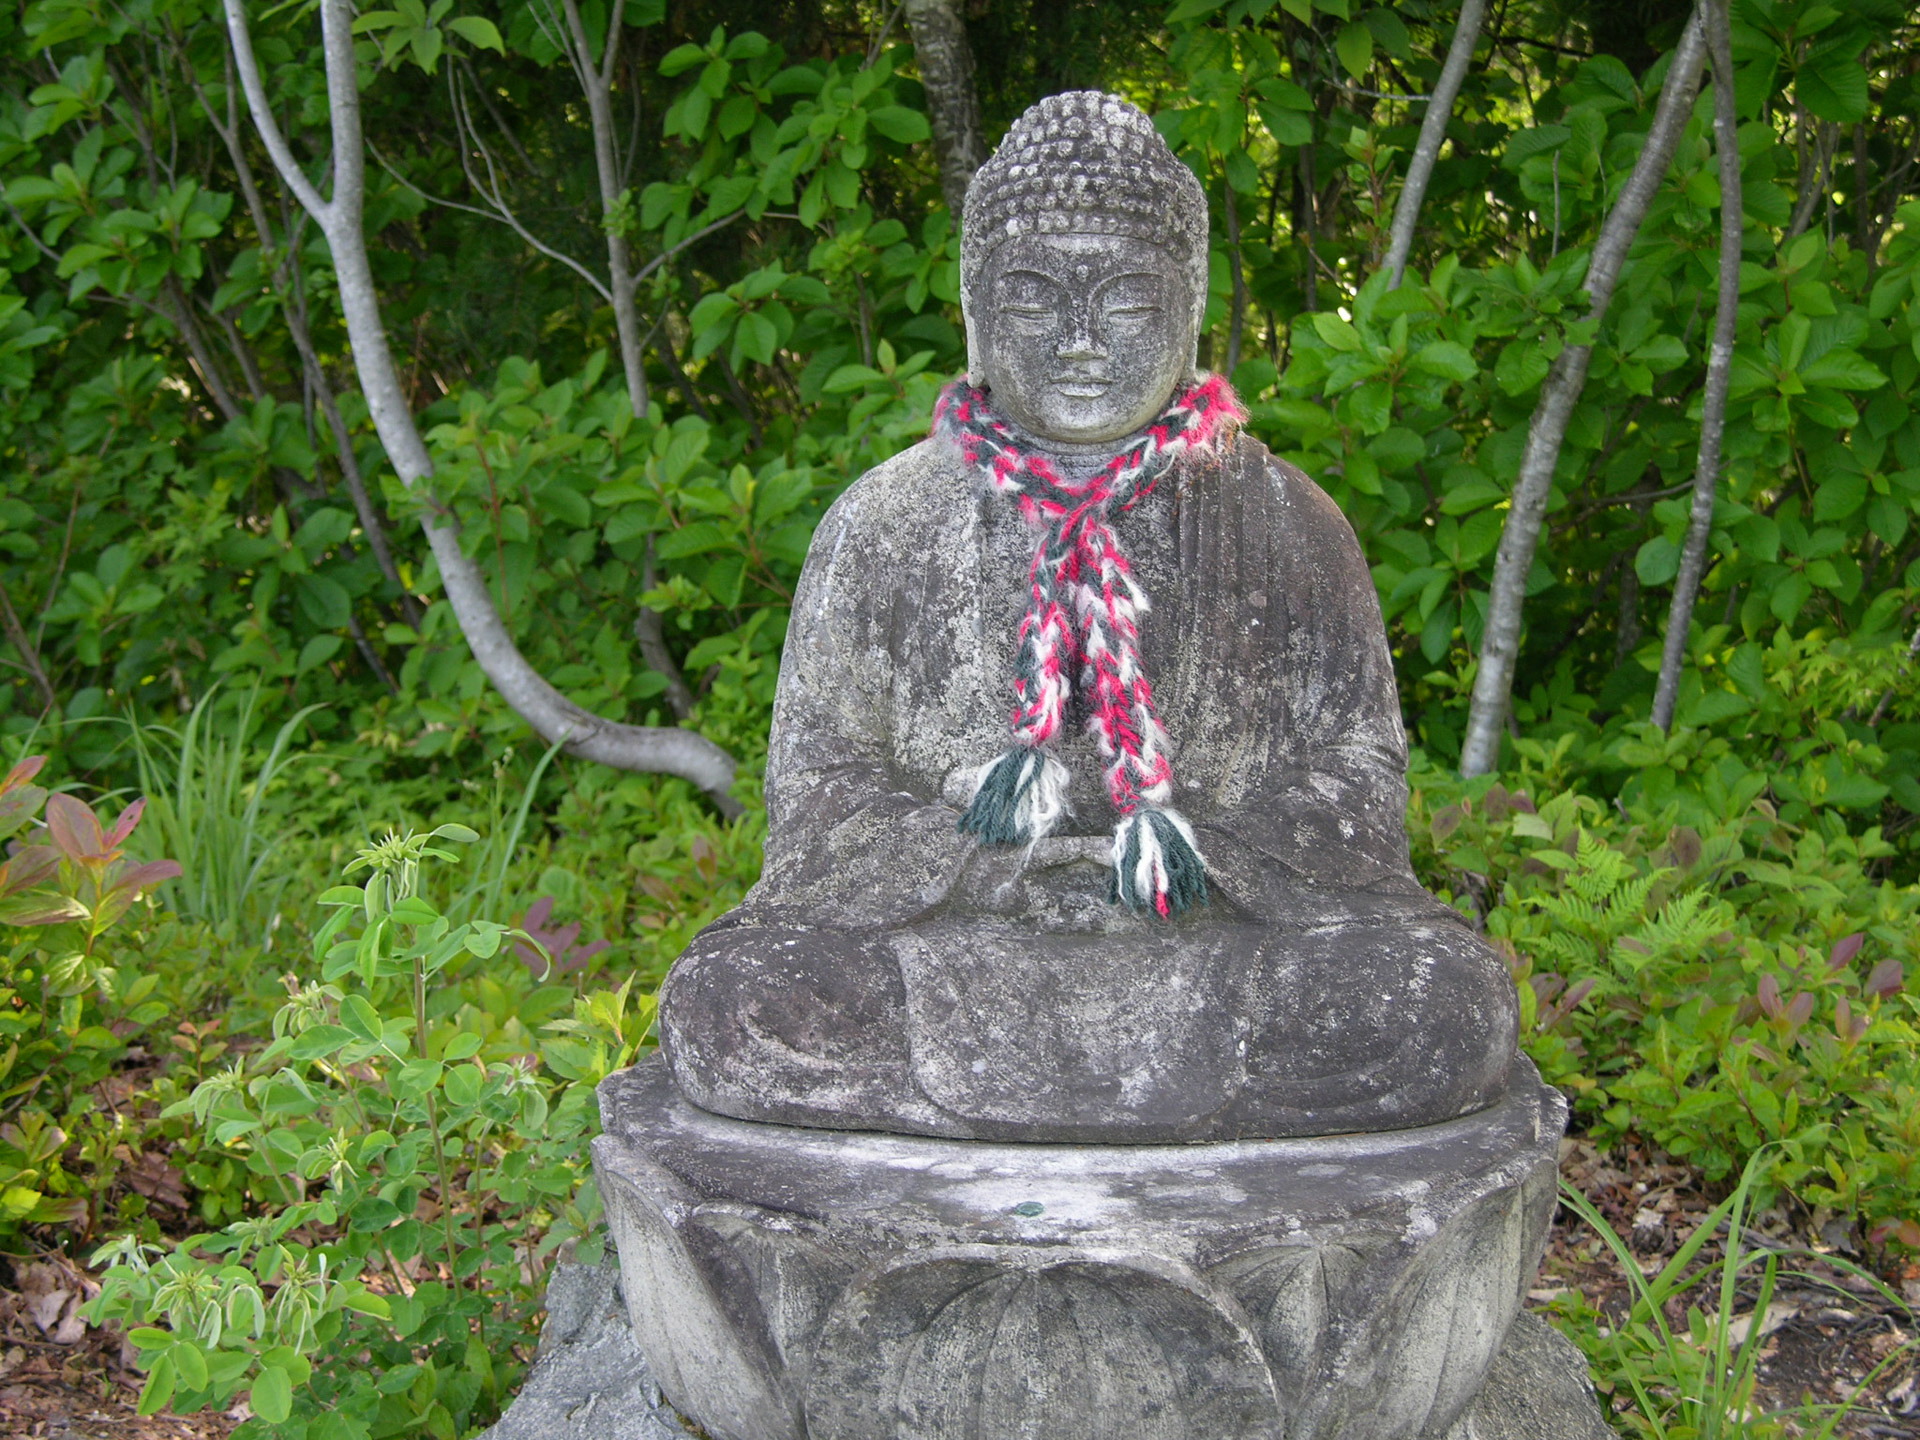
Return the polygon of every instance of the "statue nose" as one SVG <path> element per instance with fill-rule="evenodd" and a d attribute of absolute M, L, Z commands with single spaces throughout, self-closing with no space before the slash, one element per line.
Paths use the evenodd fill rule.
<path fill-rule="evenodd" d="M 1061 339 L 1057 353 L 1062 360 L 1088 360 L 1105 358 L 1108 352 L 1089 315 L 1075 306 L 1069 317 L 1069 323 Z"/>

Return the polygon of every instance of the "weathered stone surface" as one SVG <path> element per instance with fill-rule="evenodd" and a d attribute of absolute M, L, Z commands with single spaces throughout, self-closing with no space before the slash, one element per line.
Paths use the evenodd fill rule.
<path fill-rule="evenodd" d="M 550 1279 L 546 1298 L 547 1318 L 541 1334 L 538 1359 L 507 1413 L 477 1440 L 688 1440 L 690 1433 L 665 1401 L 632 1335 L 616 1266 L 557 1265 Z"/>
<path fill-rule="evenodd" d="M 1037 532 L 945 439 L 914 446 L 856 481 L 819 525 L 797 592 L 782 661 L 767 771 L 769 828 L 763 877 L 743 905 L 697 937 L 661 992 L 662 1043 L 682 1091 L 710 1111 L 785 1124 L 1000 1140 L 1156 1143 L 1326 1134 L 1430 1125 L 1498 1102 L 1514 1056 L 1518 1009 L 1507 968 L 1453 911 L 1424 893 L 1411 871 L 1404 827 L 1407 751 L 1385 631 L 1367 561 L 1337 506 L 1306 476 L 1243 434 L 1207 459 L 1190 455 L 1111 522 L 1133 579 L 1151 599 L 1138 648 L 1167 737 L 1171 798 L 1206 860 L 1211 902 L 1166 922 L 1110 902 L 1115 816 L 1101 754 L 1075 712 L 1047 747 L 1067 772 L 1068 819 L 1033 845 L 981 845 L 956 827 L 982 769 L 1006 748 L 1016 640 L 1031 594 Z M 1017 125 L 970 199 L 963 278 L 973 368 L 1018 442 L 1068 476 L 1089 477 L 1157 415 L 1189 372 L 1207 259 L 1204 196 L 1143 115 L 1117 98 L 1082 94 L 1046 100 Z"/>
<path fill-rule="evenodd" d="M 1448 1435 L 1448 1440 L 1613 1440 L 1614 1433 L 1602 1415 L 1584 1359 L 1570 1341 L 1537 1316 L 1523 1311 L 1516 1319 L 1479 1395 Z"/>
<path fill-rule="evenodd" d="M 1552 1203 L 1565 1102 L 1525 1064 L 1499 1105 L 1440 1125 L 1378 1134 L 1184 1146 L 1018 1145 L 837 1132 L 734 1121 L 689 1105 L 656 1058 L 604 1082 L 594 1166 L 619 1251 L 634 1335 L 671 1403 L 720 1440 L 989 1440 L 1204 1436 L 1213 1440 L 1408 1440 L 1445 1435 L 1479 1393 L 1537 1264 Z M 1485 1427 L 1509 1423 L 1508 1411 L 1487 1412 Z M 1508 1431 L 1483 1427 L 1479 1440 L 1504 1440 Z"/>
<path fill-rule="evenodd" d="M 615 1271 L 563 1265 L 556 1270 L 548 1295 L 549 1320 L 542 1334 L 539 1362 L 524 1391 L 500 1422 L 479 1440 L 681 1440 L 691 1432 L 659 1391 L 633 1342 Z M 1446 1440 L 1611 1440 L 1580 1354 L 1539 1317 L 1523 1311 L 1516 1319 L 1477 1396 L 1447 1434 Z M 979 1387 L 1003 1397 L 1016 1396 L 1038 1326 L 1023 1313 L 1022 1324 Z M 1173 1433 L 1185 1440 L 1229 1432 L 1212 1428 L 1170 1432 L 1159 1426 L 1164 1408 L 1125 1438 Z M 990 1304 L 1027 1281 L 1018 1271 L 983 1298 Z M 1038 1429 L 1045 1436 L 1073 1434 L 1076 1426 L 1071 1419 Z M 918 1434 L 943 1434 L 936 1424 L 914 1431 Z M 1230 1405 L 1237 1391 L 1230 1384 L 1224 1398 Z"/>

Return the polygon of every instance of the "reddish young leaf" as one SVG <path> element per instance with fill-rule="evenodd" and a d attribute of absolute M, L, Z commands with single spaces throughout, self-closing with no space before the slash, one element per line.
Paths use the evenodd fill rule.
<path fill-rule="evenodd" d="M 1762 975 L 1758 985 L 1758 1002 L 1763 1012 L 1771 1019 L 1779 1019 L 1783 1013 L 1781 994 L 1777 978 L 1770 972 Z"/>
<path fill-rule="evenodd" d="M 1898 993 L 1903 986 L 1904 976 L 1903 966 L 1898 960 L 1887 959 L 1878 963 L 1870 974 L 1864 992 L 1871 997 L 1886 997 Z"/>
<path fill-rule="evenodd" d="M 125 842 L 139 822 L 147 802 L 145 796 L 137 799 L 123 810 L 104 838 L 107 849 L 117 849 Z"/>
<path fill-rule="evenodd" d="M 12 768 L 0 785 L 0 795 L 6 795 L 25 785 L 29 781 L 45 766 L 47 756 L 30 756 L 24 758 Z"/>
<path fill-rule="evenodd" d="M 57 793 L 48 797 L 46 814 L 47 824 L 52 840 L 63 856 L 72 862 L 101 856 L 104 851 L 104 837 L 97 819 L 89 807 L 73 796 Z"/>
<path fill-rule="evenodd" d="M 1830 971 L 1837 972 L 1850 964 L 1860 951 L 1866 938 L 1864 933 L 1855 933 L 1846 936 L 1835 942 L 1830 952 L 1829 963 Z"/>
<path fill-rule="evenodd" d="M 21 849 L 0 866 L 0 897 L 14 895 L 40 884 L 52 875 L 57 868 L 59 857 L 57 852 L 48 846 L 34 846 Z"/>
<path fill-rule="evenodd" d="M 178 862 L 169 859 L 150 862 L 133 867 L 118 877 L 112 887 L 113 892 L 134 895 L 149 889 L 167 880 L 180 877 L 184 872 Z"/>

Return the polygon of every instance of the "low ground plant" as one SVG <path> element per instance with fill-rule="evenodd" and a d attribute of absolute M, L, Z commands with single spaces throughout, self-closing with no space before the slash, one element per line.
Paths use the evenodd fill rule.
<path fill-rule="evenodd" d="M 140 1411 L 226 1409 L 243 1393 L 253 1417 L 246 1432 L 331 1440 L 417 1431 L 450 1440 L 496 1412 L 517 1381 L 548 1255 L 559 1245 L 591 1238 L 597 1213 L 584 1144 L 597 1127 L 592 1086 L 633 1059 L 650 1030 L 652 1002 L 632 985 L 582 994 L 575 986 L 538 983 L 514 948 L 542 949 L 535 934 L 479 915 L 456 923 L 443 912 L 454 885 L 431 883 L 478 835 L 446 823 L 428 832 L 390 832 L 354 855 L 343 883 L 321 893 L 310 968 L 288 983 L 268 1041 L 209 1074 L 165 1112 L 245 1166 L 248 1212 L 219 1228 L 171 1240 L 129 1233 L 93 1257 L 107 1267 L 91 1317 L 125 1324 L 147 1375 Z"/>
<path fill-rule="evenodd" d="M 172 860 L 131 863 L 125 847 L 141 822 L 144 806 L 137 800 L 108 825 L 82 800 L 33 784 L 46 760 L 39 756 L 22 759 L 0 783 L 0 840 L 23 835 L 0 867 L 0 1075 L 0 1246 L 18 1245 L 24 1225 L 52 1225 L 85 1235 L 100 1224 L 99 1194 L 114 1172 L 124 1123 L 93 1093 L 142 1033 L 168 1015 L 172 1007 L 159 993 L 162 977 L 142 965 L 120 924 L 151 889 L 181 874 Z"/>
<path fill-rule="evenodd" d="M 1698 1168 L 1709 1181 L 1729 1183 L 1760 1153 L 1766 1204 L 1783 1191 L 1818 1225 L 1857 1216 L 1871 1245 L 1920 1245 L 1920 1006 L 1905 983 L 1920 955 L 1920 889 L 1875 874 L 1887 848 L 1872 829 L 1860 836 L 1815 814 L 1795 825 L 1755 790 L 1737 812 L 1700 828 L 1680 822 L 1677 805 L 1602 800 L 1553 785 L 1553 753 L 1539 745 L 1522 775 L 1468 782 L 1432 770 L 1417 773 L 1411 822 L 1417 863 L 1432 886 L 1473 917 L 1513 967 L 1521 1001 L 1523 1044 L 1548 1079 L 1573 1097 L 1577 1126 L 1602 1149 L 1634 1137 Z"/>
<path fill-rule="evenodd" d="M 1764 1440 L 1789 1434 L 1828 1440 L 1854 1409 L 1854 1399 L 1829 1407 L 1806 1402 L 1790 1413 L 1765 1412 L 1756 1399 L 1767 1317 L 1785 1266 L 1812 1253 L 1755 1244 L 1747 1229 L 1759 1194 L 1767 1188 L 1767 1157 L 1763 1150 L 1751 1156 L 1730 1194 L 1708 1212 L 1667 1261 L 1648 1274 L 1635 1252 L 1586 1196 L 1563 1181 L 1561 1202 L 1598 1238 L 1627 1279 L 1631 1301 L 1624 1316 L 1608 1319 L 1576 1289 L 1553 1301 L 1554 1317 L 1587 1356 L 1613 1402 L 1611 1418 L 1625 1434 L 1652 1440 Z M 1896 1311 L 1904 1302 L 1869 1271 L 1829 1255 L 1820 1260 L 1860 1282 Z M 1917 1343 L 1910 1340 L 1891 1350 L 1853 1392 L 1857 1399 L 1878 1374 L 1905 1360 Z"/>

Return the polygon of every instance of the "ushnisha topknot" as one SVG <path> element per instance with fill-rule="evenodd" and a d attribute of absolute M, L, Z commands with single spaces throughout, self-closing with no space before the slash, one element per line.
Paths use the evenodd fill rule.
<path fill-rule="evenodd" d="M 1050 96 L 1033 105 L 1014 123 L 991 158 L 974 174 L 965 199 L 961 258 L 963 307 L 971 313 L 989 256 L 1002 242 L 1023 234 L 1105 234 L 1133 237 L 1163 246 L 1184 267 L 1192 287 L 1197 331 L 1207 295 L 1209 226 L 1206 196 L 1196 177 L 1175 155 L 1144 112 L 1119 96 L 1097 91 L 1071 91 Z"/>

